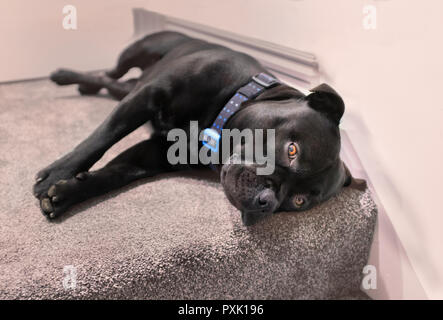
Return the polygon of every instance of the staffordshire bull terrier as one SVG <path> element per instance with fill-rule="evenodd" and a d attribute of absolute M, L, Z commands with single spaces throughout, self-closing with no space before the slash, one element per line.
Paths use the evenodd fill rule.
<path fill-rule="evenodd" d="M 210 128 L 217 138 L 221 129 L 275 129 L 275 170 L 270 175 L 256 175 L 256 163 L 237 164 L 227 163 L 212 166 L 219 172 L 224 190 L 229 201 L 240 210 L 244 225 L 250 225 L 264 217 L 278 211 L 300 211 L 308 209 L 328 199 L 353 182 L 351 175 L 339 157 L 340 145 L 339 123 L 344 111 L 344 101 L 332 88 L 325 84 L 315 87 L 308 96 L 279 81 L 255 59 L 248 55 L 222 46 L 197 39 L 175 32 L 160 32 L 147 36 L 131 45 L 121 54 L 115 67 L 101 75 L 90 74 L 61 69 L 51 74 L 50 79 L 59 85 L 79 84 L 78 90 L 82 94 L 94 94 L 103 88 L 120 101 L 117 106 L 96 130 L 70 152 L 37 173 L 33 190 L 40 203 L 41 210 L 47 218 L 54 219 L 78 203 L 103 194 L 139 179 L 165 172 L 185 169 L 192 165 L 172 165 L 167 160 L 167 151 L 172 142 L 166 138 L 168 131 L 174 128 L 187 128 L 190 121 L 198 121 L 199 130 Z M 88 171 L 111 146 L 134 130 L 150 120 L 154 129 L 150 139 L 141 142 L 123 152 L 101 169 L 94 171 Z M 139 78 L 122 81 L 117 80 L 134 67 L 140 68 L 143 72 Z M 214 152 L 210 139 L 204 144 Z M 238 106 L 229 110 L 229 102 Z M 217 146 L 219 142 L 212 140 Z"/>

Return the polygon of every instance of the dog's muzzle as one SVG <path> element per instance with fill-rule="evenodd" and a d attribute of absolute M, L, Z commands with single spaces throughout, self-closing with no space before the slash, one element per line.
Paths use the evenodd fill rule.
<path fill-rule="evenodd" d="M 227 197 L 232 204 L 241 211 L 242 220 L 245 225 L 251 225 L 274 212 L 278 207 L 278 200 L 274 190 L 268 187 L 265 177 L 256 175 L 254 171 L 255 167 L 238 164 L 226 164 L 222 167 L 221 174 L 221 181 Z"/>

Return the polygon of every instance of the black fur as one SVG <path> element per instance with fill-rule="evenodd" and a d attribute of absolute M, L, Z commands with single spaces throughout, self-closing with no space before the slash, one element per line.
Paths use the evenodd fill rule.
<path fill-rule="evenodd" d="M 269 72 L 252 57 L 225 47 L 189 37 L 175 32 L 162 32 L 147 36 L 128 47 L 121 55 L 115 68 L 102 75 L 93 75 L 62 69 L 51 74 L 51 80 L 60 85 L 78 84 L 81 94 L 96 94 L 102 87 L 121 102 L 97 129 L 73 150 L 38 173 L 34 191 L 45 217 L 55 218 L 74 205 L 91 197 L 101 195 L 138 179 L 164 172 L 180 169 L 184 167 L 170 165 L 166 159 L 166 151 L 170 145 L 164 134 L 172 128 L 188 128 L 191 120 L 198 121 L 200 128 L 209 127 L 224 105 L 238 88 L 246 84 L 252 76 L 261 72 Z M 267 91 L 252 101 L 248 101 L 226 124 L 225 128 L 249 128 L 276 129 L 276 169 L 273 175 L 264 177 L 253 174 L 254 165 L 219 165 L 223 186 L 230 201 L 241 210 L 244 223 L 251 224 L 261 217 L 279 210 L 305 210 L 337 193 L 347 180 L 347 172 L 339 158 L 340 142 L 338 124 L 344 111 L 343 101 L 333 89 L 325 85 L 315 88 L 312 94 L 307 97 L 297 90 L 285 85 L 280 85 Z M 88 171 L 112 145 L 147 121 L 151 121 L 155 131 L 154 137 L 128 149 L 98 171 Z M 135 66 L 143 70 L 140 78 L 123 82 L 117 80 Z M 299 150 L 296 160 L 288 160 L 287 147 L 290 142 L 296 142 Z M 305 200 L 302 206 L 294 206 L 294 198 Z"/>

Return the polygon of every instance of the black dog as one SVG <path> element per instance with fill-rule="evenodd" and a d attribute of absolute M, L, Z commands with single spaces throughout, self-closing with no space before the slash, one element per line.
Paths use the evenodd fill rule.
<path fill-rule="evenodd" d="M 147 36 L 128 47 L 121 55 L 115 68 L 100 76 L 59 69 L 51 75 L 51 79 L 59 85 L 79 84 L 79 91 L 83 94 L 94 94 L 104 87 L 113 96 L 121 101 L 101 125 L 72 151 L 37 173 L 34 195 L 39 199 L 42 211 L 49 218 L 55 218 L 72 206 L 89 198 L 100 195 L 128 184 L 132 181 L 164 172 L 183 169 L 183 165 L 171 165 L 167 160 L 166 154 L 171 142 L 166 139 L 166 132 L 173 128 L 188 128 L 191 120 L 196 120 L 201 128 L 209 128 L 231 97 L 255 75 L 262 73 L 270 74 L 254 58 L 219 45 L 213 44 L 173 32 L 161 32 Z M 275 172 L 268 176 L 255 175 L 254 164 L 226 164 L 217 166 L 225 192 L 232 204 L 242 211 L 243 222 L 247 225 L 254 223 L 258 218 L 276 211 L 292 211 L 305 210 L 329 198 L 351 182 L 352 178 L 339 157 L 340 139 L 338 124 L 344 112 L 344 102 L 333 89 L 324 84 L 316 88 L 307 97 L 295 89 L 283 84 L 277 84 L 241 105 L 239 110 L 225 123 L 224 128 L 275 129 Z M 155 131 L 151 139 L 140 142 L 119 155 L 100 170 L 88 171 L 112 145 L 147 121 L 151 121 Z M 117 80 L 134 67 L 138 67 L 143 71 L 140 78 L 122 82 Z"/>

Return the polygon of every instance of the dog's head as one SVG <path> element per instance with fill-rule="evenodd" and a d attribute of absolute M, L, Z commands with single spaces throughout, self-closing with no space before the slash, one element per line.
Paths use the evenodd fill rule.
<path fill-rule="evenodd" d="M 311 90 L 312 93 L 306 96 L 297 90 L 283 85 L 270 89 L 251 102 L 247 102 L 231 121 L 230 126 L 241 130 L 245 128 L 258 129 L 275 129 L 275 171 L 269 175 L 257 175 L 257 169 L 260 165 L 253 162 L 248 164 L 223 164 L 221 171 L 221 182 L 229 201 L 242 212 L 242 218 L 245 225 L 250 225 L 262 218 L 276 211 L 299 211 L 308 209 L 336 194 L 344 186 L 351 185 L 352 177 L 339 157 L 340 143 L 339 123 L 344 111 L 344 103 L 340 96 L 328 85 L 323 84 Z"/>

